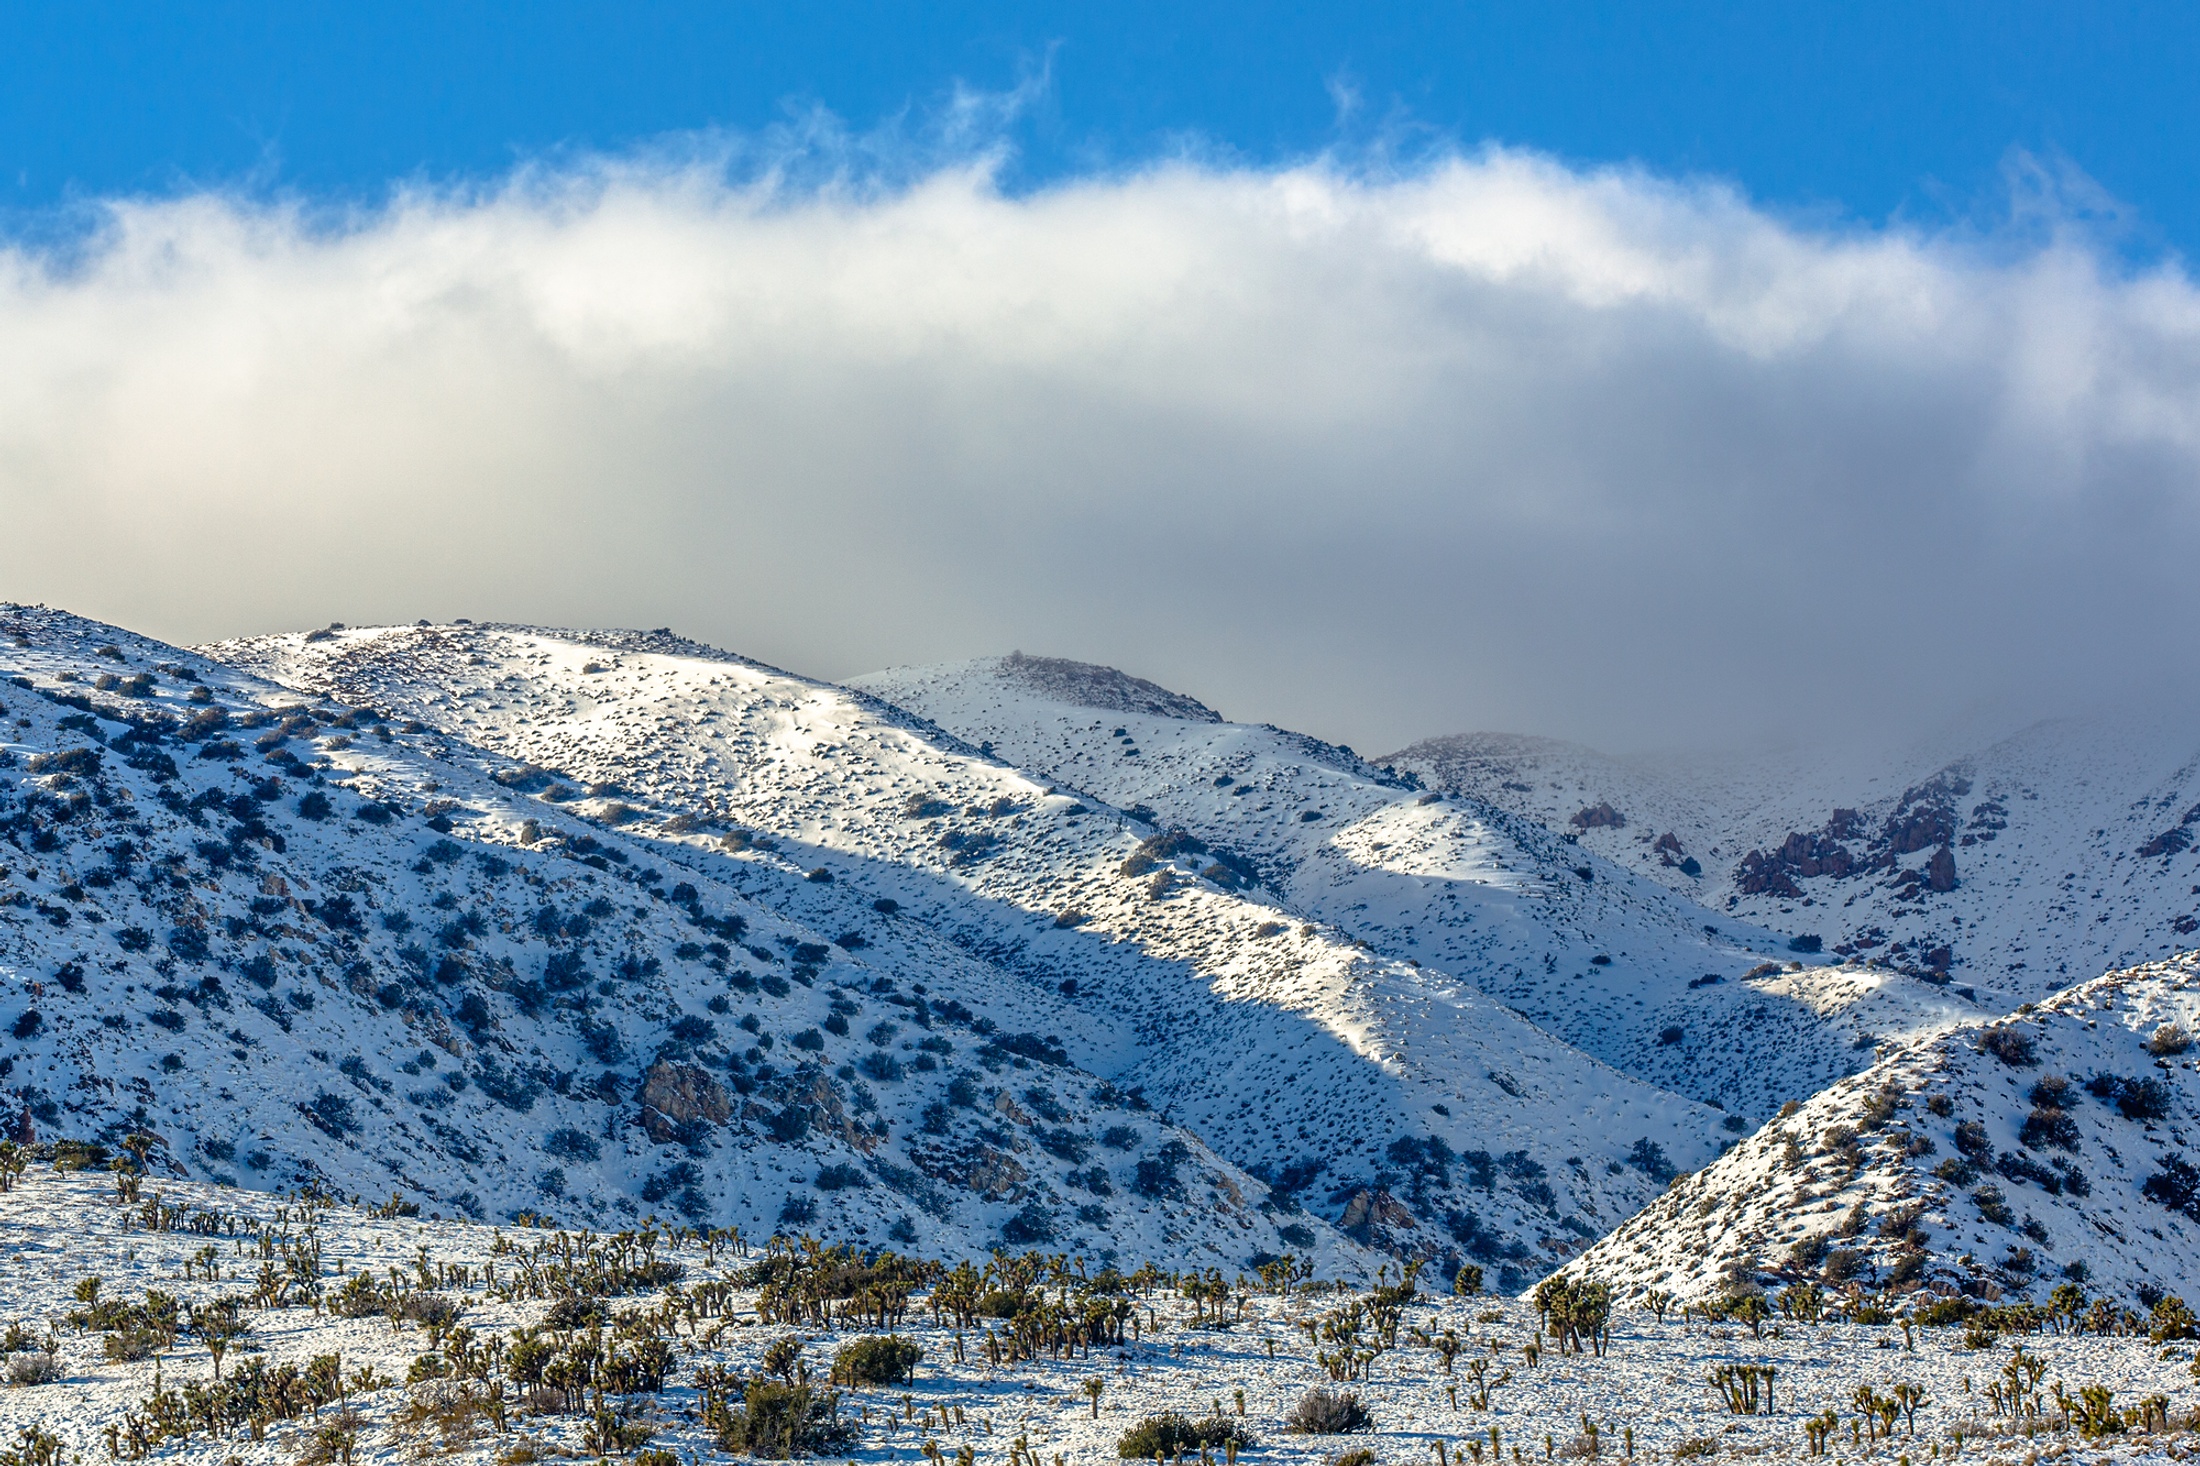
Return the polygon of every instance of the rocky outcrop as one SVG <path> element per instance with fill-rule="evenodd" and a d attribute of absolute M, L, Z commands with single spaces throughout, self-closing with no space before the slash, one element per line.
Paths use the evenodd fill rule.
<path fill-rule="evenodd" d="M 1356 1191 L 1348 1202 L 1337 1226 L 1346 1234 L 1368 1245 L 1387 1246 L 1389 1232 L 1411 1230 L 1418 1225 L 1413 1213 L 1385 1189 L 1375 1188 Z"/>
<path fill-rule="evenodd" d="M 657 1143 L 676 1143 L 694 1134 L 699 1127 L 725 1125 L 732 1116 L 732 1104 L 724 1088 L 704 1070 L 692 1065 L 660 1061 L 646 1070 L 640 1098 L 642 1127 Z"/>
<path fill-rule="evenodd" d="M 1027 656 L 1018 650 L 1002 661 L 1003 671 L 1057 701 L 1104 710 L 1136 713 L 1198 722 L 1219 723 L 1222 715 L 1195 699 L 1109 667 L 1059 658 Z"/>
<path fill-rule="evenodd" d="M 1570 818 L 1569 823 L 1577 829 L 1624 828 L 1627 823 L 1625 816 L 1608 803 L 1600 801 L 1597 805 L 1583 808 Z"/>

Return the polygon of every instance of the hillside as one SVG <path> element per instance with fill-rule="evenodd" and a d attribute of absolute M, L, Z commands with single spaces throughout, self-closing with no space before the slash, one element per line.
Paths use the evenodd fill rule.
<path fill-rule="evenodd" d="M 1490 994 L 1578 1048 L 1645 1082 L 1723 1106 L 1740 1130 L 1870 1062 L 1875 1050 L 1978 1015 L 1993 998 L 1961 994 L 1890 971 L 1803 965 L 1779 933 L 1705 910 L 1578 841 L 1476 797 L 1438 792 L 1345 750 L 1269 726 L 1229 723 L 1186 697 L 1126 694 L 1123 673 L 1052 659 L 1017 657 L 879 673 L 856 684 L 1049 778 L 1186 831 L 1237 861 L 1269 899 L 1398 958 Z"/>
<path fill-rule="evenodd" d="M 2200 929 L 2200 854 L 2192 846 L 2200 811 L 2200 748 L 2178 723 L 2138 717 L 2044 723 L 1972 748 L 1939 746 L 1866 769 L 1847 761 L 1795 755 L 1710 761 L 1620 761 L 1554 741 L 1478 734 L 1419 743 L 1387 759 L 1435 788 L 1464 795 L 1577 838 L 1581 846 L 1731 918 L 1821 943 L 1824 951 L 2004 992 L 2010 1002 L 2039 998 L 2095 974 L 2183 951 Z"/>
<path fill-rule="evenodd" d="M 59 613 L 13 606 L 0 612 L 0 1026 L 6 1127 L 17 1139 L 150 1140 L 156 1172 L 246 1186 L 404 1197 L 443 1215 L 506 1218 L 530 1213 L 608 1226 L 653 1213 L 765 1234 L 786 1225 L 859 1240 L 918 1239 L 949 1252 L 1052 1240 L 1103 1256 L 1205 1255 L 1222 1264 L 1289 1250 L 1352 1268 L 1363 1255 L 1316 1218 L 1285 1214 L 1262 1185 L 1125 1090 L 1076 1065 L 1053 1039 L 1058 1003 L 913 923 L 790 898 L 817 888 L 800 880 L 741 889 L 742 869 L 721 856 L 674 868 L 656 846 L 551 795 L 548 778 L 374 702 L 314 699 L 208 660 Z"/>
<path fill-rule="evenodd" d="M 1999 1021 L 1964 1025 L 1895 1054 L 1783 1115 L 1639 1214 L 1570 1265 L 1573 1272 L 1609 1279 L 1630 1294 L 1657 1287 L 1688 1299 L 1714 1295 L 1739 1284 L 1815 1281 L 1908 1289 L 1933 1285 L 1986 1297 L 2045 1296 L 2065 1280 L 2112 1299 L 2200 1296 L 2200 1176 L 2188 1149 L 2200 1132 L 2200 1070 L 2189 1047 L 2200 1026 L 2200 956 L 2103 975 Z"/>
<path fill-rule="evenodd" d="M 672 871 L 706 874 L 816 930 L 855 937 L 879 955 L 912 933 L 1013 978 L 1027 1002 L 1051 1005 L 1067 1056 L 1199 1134 L 1220 1154 L 1370 1244 L 1492 1264 L 1522 1284 L 1654 1196 L 1659 1165 L 1702 1165 L 1728 1134 L 1715 1111 L 1620 1073 L 1551 1036 L 1464 980 L 1376 947 L 1247 883 L 1229 851 L 1167 838 L 1148 812 L 1124 812 L 1099 794 L 975 745 L 872 695 L 805 680 L 662 633 L 555 633 L 514 626 L 350 629 L 221 645 L 210 653 L 288 686 L 383 708 L 540 772 L 534 801 L 563 818 L 614 824 Z"/>

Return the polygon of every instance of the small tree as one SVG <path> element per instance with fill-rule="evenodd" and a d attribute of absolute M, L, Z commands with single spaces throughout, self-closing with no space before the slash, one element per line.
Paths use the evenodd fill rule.
<path fill-rule="evenodd" d="M 1085 1381 L 1082 1388 L 1090 1403 L 1092 1420 L 1097 1421 L 1100 1401 L 1105 1387 L 1105 1381 L 1099 1377 L 1092 1377 Z"/>
<path fill-rule="evenodd" d="M 192 1309 L 191 1325 L 211 1354 L 216 1379 L 220 1379 L 223 1356 L 234 1341 L 250 1332 L 250 1327 L 241 1317 L 233 1306 L 210 1305 Z"/>

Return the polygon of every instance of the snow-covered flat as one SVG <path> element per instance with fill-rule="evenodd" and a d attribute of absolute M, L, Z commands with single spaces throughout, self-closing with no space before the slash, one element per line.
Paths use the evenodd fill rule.
<path fill-rule="evenodd" d="M 1568 1457 L 1599 1456 L 1656 1460 L 1808 1455 L 1805 1421 L 1833 1411 L 1829 1456 L 1981 1461 L 2183 1459 L 2197 1442 L 2174 1425 L 2086 1439 L 2063 1424 L 2052 1391 L 2104 1387 L 2118 1411 L 2158 1396 L 2177 1423 L 2195 1406 L 2190 1344 L 2153 1345 L 2145 1337 L 2042 1333 L 1971 1350 L 1961 1329 L 1770 1320 L 1762 1331 L 1620 1308 L 1602 1354 L 1562 1354 L 1529 1301 L 1420 1295 L 1403 1304 L 1396 1348 L 1375 1351 L 1362 1379 L 1332 1381 L 1305 1326 L 1371 1297 L 1296 1286 L 1284 1297 L 1251 1279 L 1225 1278 L 1220 1302 L 1194 1305 L 1163 1280 L 1129 1285 L 1133 1327 L 1121 1342 L 1015 1359 L 987 1347 L 1012 1327 L 997 1318 L 961 1330 L 939 1323 L 921 1290 L 896 1330 L 924 1351 L 909 1382 L 842 1389 L 838 1412 L 860 1429 L 829 1456 L 862 1461 L 970 1460 L 1113 1461 L 1121 1436 L 1150 1414 L 1221 1415 L 1256 1442 L 1240 1455 L 1253 1461 L 1324 1462 L 1363 1446 L 1387 1463 L 1491 1456 Z M 511 1379 L 521 1329 L 552 1340 L 583 1336 L 542 1327 L 557 1297 L 501 1301 L 491 1291 L 521 1276 L 520 1258 L 601 1244 L 602 1238 L 400 1218 L 195 1183 L 169 1183 L 167 1202 L 225 1223 L 222 1232 L 147 1231 L 104 1176 L 33 1169 L 0 1202 L 0 1324 L 59 1334 L 57 1380 L 0 1390 L 0 1442 L 34 1426 L 86 1461 L 108 1458 L 107 1429 L 144 1413 L 155 1387 L 184 1394 L 213 1382 L 212 1358 L 187 1330 L 152 1359 L 109 1363 L 102 1333 L 68 1325 L 82 1278 L 97 1274 L 105 1299 L 167 1291 L 188 1306 L 252 1291 L 263 1244 L 318 1243 L 323 1304 L 363 1272 L 404 1296 L 434 1294 L 453 1304 L 469 1340 L 456 1352 L 415 1321 L 337 1317 L 332 1306 L 245 1307 L 246 1334 L 226 1351 L 224 1376 L 341 1356 L 346 1398 L 294 1419 L 192 1431 L 153 1448 L 158 1460 L 258 1465 L 299 1460 L 317 1432 L 356 1408 L 354 1461 L 594 1459 L 595 1405 L 565 1411 Z M 669 1449 L 681 1462 L 726 1454 L 703 1420 L 697 1377 L 716 1367 L 755 1378 L 771 1345 L 792 1335 L 819 1385 L 841 1347 L 876 1330 L 763 1323 L 755 1289 L 735 1286 L 698 1318 L 680 1308 L 759 1262 L 758 1249 L 658 1236 L 650 1254 L 681 1269 L 677 1281 L 609 1299 L 610 1310 L 664 1320 L 628 1333 L 666 1338 L 673 1350 L 659 1390 L 606 1395 L 602 1407 L 628 1434 L 616 1453 Z M 1314 1388 L 1356 1394 L 1371 1427 L 1346 1437 L 1292 1434 L 1287 1417 Z M 500 1393 L 504 1419 L 420 1408 L 453 1395 L 451 1382 L 426 1379 L 473 1349 L 502 1360 L 466 1391 Z M 2041 1412 L 2015 1421 L 1993 1402 L 2016 1343 L 2039 1362 Z M 1725 1366 L 1773 1371 L 1760 1413 L 1735 1415 L 1710 1376 Z M 1884 1399 L 1914 1387 L 1891 1440 L 1855 1441 L 1859 1389 Z M 1082 1259 L 1063 1258 L 1040 1291 L 1083 1297 Z M 1460 1343 L 1449 1369 L 1431 1343 L 1449 1334 Z M 1491 1385 L 1479 1409 L 1476 1377 Z"/>

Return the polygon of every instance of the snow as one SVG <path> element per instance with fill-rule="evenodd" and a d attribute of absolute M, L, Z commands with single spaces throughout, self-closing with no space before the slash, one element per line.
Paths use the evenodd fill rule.
<path fill-rule="evenodd" d="M 1851 1324 L 1773 1324 L 1760 1339 L 1738 1325 L 1702 1325 L 1629 1307 L 1616 1314 L 1605 1356 L 1525 1355 L 1540 1323 L 1527 1302 L 1423 1295 L 1408 1306 L 1398 1349 L 1378 1355 L 1366 1380 L 1332 1385 L 1299 1326 L 1346 1300 L 1298 1291 L 1283 1299 L 1253 1286 L 1227 1327 L 1196 1326 L 1189 1306 L 1163 1287 L 1140 1301 L 1141 1337 L 1116 1350 L 992 1365 L 972 1333 L 957 1365 L 952 1330 L 935 1326 L 920 1296 L 900 1331 L 925 1350 L 913 1382 L 845 1391 L 841 1410 L 866 1426 L 845 1457 L 866 1462 L 919 1461 L 923 1442 L 999 1460 L 1018 1436 L 1044 1461 L 1112 1461 L 1118 1436 L 1148 1413 L 1240 1410 L 1264 1461 L 1322 1462 L 1363 1441 L 1386 1460 L 1427 1460 L 1489 1437 L 1530 1454 L 1579 1442 L 1584 1418 L 1597 1424 L 1605 1453 L 1661 1459 L 1685 1441 L 1712 1439 L 1719 1455 L 1803 1456 L 1802 1420 L 1830 1408 L 1844 1419 L 1834 1454 L 1844 1456 L 1856 1387 L 1921 1386 L 1915 1429 L 1882 1449 L 1921 1458 L 1929 1447 L 1985 1462 L 2080 1449 L 2088 1460 L 2178 1459 L 2195 1447 L 2191 1434 L 2133 1434 L 2082 1444 L 2067 1431 L 2004 1437 L 1983 1395 L 2009 1351 L 1961 1349 L 1960 1331 Z M 98 1335 L 63 1323 L 78 1278 L 99 1274 L 104 1297 L 135 1297 L 154 1287 L 195 1303 L 245 1291 L 261 1234 L 318 1240 L 328 1289 L 348 1274 L 467 1267 L 467 1282 L 442 1286 L 480 1341 L 543 1322 L 542 1301 L 502 1302 L 483 1286 L 484 1272 L 548 1234 L 370 1216 L 358 1210 L 189 1182 L 168 1186 L 171 1202 L 238 1222 L 219 1236 L 143 1230 L 102 1178 L 34 1169 L 0 1207 L 0 1242 L 19 1263 L 0 1275 L 0 1318 L 59 1332 L 60 1381 L 0 1392 L 0 1438 L 35 1424 L 87 1459 L 104 1457 L 103 1429 L 153 1390 L 210 1378 L 207 1352 L 187 1335 L 153 1361 L 109 1363 Z M 356 1460 L 385 1463 L 447 1453 L 398 1428 L 412 1362 L 432 1347 L 419 1326 L 373 1317 L 349 1320 L 301 1307 L 246 1309 L 251 1331 L 226 1357 L 231 1371 L 256 1355 L 274 1366 L 337 1350 L 348 1375 L 365 1366 L 384 1382 L 349 1396 L 366 1421 Z M 766 1344 L 787 1331 L 758 1323 L 752 1290 L 734 1290 L 721 1328 L 676 1327 L 677 1364 L 662 1394 L 613 1401 L 624 1416 L 653 1425 L 651 1445 L 687 1459 L 719 1454 L 696 1418 L 695 1371 L 708 1363 L 756 1373 Z M 2190 1345 L 2161 1350 L 2142 1338 L 2068 1335 L 2024 1339 L 2058 1384 L 2105 1383 L 2123 1405 L 2160 1392 L 2181 1418 L 2191 1405 Z M 269 1466 L 292 1460 L 314 1419 L 274 1424 L 259 1442 L 242 1432 L 162 1447 L 160 1460 Z M 585 1415 L 515 1413 L 502 1434 L 486 1429 L 446 1454 L 485 1463 L 524 1438 L 551 1452 L 580 1452 Z M 1286 1412 L 1313 1386 L 1354 1391 L 1373 1414 L 1372 1435 L 1306 1438 L 1284 1430 Z M 1709 1370 L 1731 1362 L 1775 1369 L 1772 1414 L 1731 1416 L 1706 1383 Z M 684 1268 L 683 1291 L 734 1274 L 754 1257 L 666 1238 L 661 1254 Z M 1495 1355 L 1490 1376 L 1511 1372 L 1486 1411 L 1473 1408 L 1465 1361 Z M 1452 1375 L 1410 1333 L 1456 1331 L 1466 1345 Z M 848 1331 L 801 1330 L 805 1356 L 820 1373 Z M 211 1242 L 221 1278 L 181 1279 L 186 1261 Z M 1103 1381 L 1097 1420 L 1082 1386 Z M 618 1305 L 643 1310 L 658 1300 L 640 1293 Z"/>

